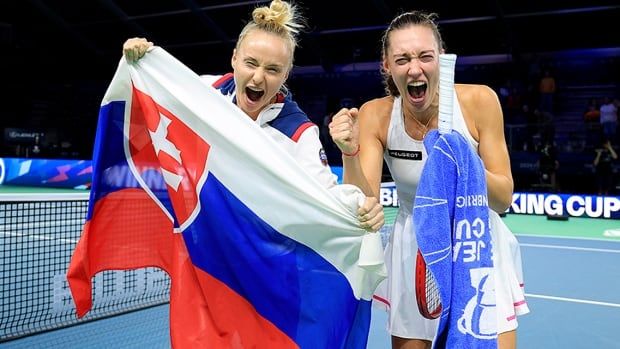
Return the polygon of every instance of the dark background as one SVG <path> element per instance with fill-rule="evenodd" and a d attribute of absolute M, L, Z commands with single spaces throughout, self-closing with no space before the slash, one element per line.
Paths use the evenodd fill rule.
<path fill-rule="evenodd" d="M 308 20 L 308 30 L 302 35 L 289 85 L 299 102 L 318 125 L 325 114 L 344 105 L 358 105 L 364 100 L 381 96 L 383 90 L 378 72 L 381 33 L 395 15 L 407 10 L 418 9 L 439 13 L 440 29 L 449 51 L 459 54 L 456 81 L 487 84 L 497 90 L 516 87 L 524 96 L 534 94 L 535 85 L 542 70 L 551 69 L 559 85 L 556 101 L 555 123 L 569 129 L 556 128 L 555 137 L 562 151 L 571 133 L 583 133 L 584 128 L 574 116 L 584 108 L 588 98 L 618 97 L 620 44 L 620 6 L 617 1 L 520 1 L 475 1 L 458 3 L 454 1 L 327 1 L 308 0 L 296 2 Z M 180 0 L 156 1 L 115 0 L 10 0 L 0 2 L 0 72 L 2 76 L 0 122 L 1 129 L 35 131 L 41 133 L 42 156 L 90 159 L 100 101 L 120 59 L 122 43 L 129 37 L 140 36 L 148 38 L 164 48 L 198 73 L 222 73 L 230 70 L 230 56 L 239 32 L 256 6 L 270 3 L 266 1 Z M 513 160 L 513 173 L 522 174 L 524 187 L 536 179 L 532 162 L 536 159 L 523 154 L 523 140 L 513 135 L 522 131 L 517 125 L 521 122 L 506 114 L 507 134 Z M 588 173 L 593 143 L 560 152 L 567 158 L 564 163 L 577 162 L 576 174 Z M 28 144 L 18 144 L 4 138 L 1 156 L 23 155 Z M 580 178 L 571 178 L 569 165 L 563 187 L 586 192 L 586 187 L 569 184 Z M 327 143 L 330 161 L 338 164 L 339 154 Z"/>
<path fill-rule="evenodd" d="M 164 47 L 195 70 L 220 71 L 228 69 L 229 56 L 238 34 L 253 8 L 269 1 L 175 0 L 160 1 L 110 0 L 3 0 L 0 10 L 0 43 L 9 69 L 29 68 L 37 78 L 107 78 L 114 68 L 123 40 L 133 36 L 144 36 Z M 423 2 L 363 0 L 355 1 L 334 1 L 307 0 L 297 2 L 308 19 L 310 29 L 302 39 L 302 46 L 296 57 L 299 66 L 340 64 L 377 60 L 380 34 L 393 17 L 404 10 L 421 9 L 438 13 L 443 35 L 449 50 L 463 56 L 487 54 L 503 54 L 518 55 L 524 53 L 582 48 L 615 47 L 619 44 L 618 27 L 620 16 L 620 6 L 617 1 L 594 0 L 586 1 L 537 1 L 525 0 L 503 1 L 472 1 L 463 3 L 441 0 Z M 76 65 L 89 67 L 89 74 L 73 69 Z"/>

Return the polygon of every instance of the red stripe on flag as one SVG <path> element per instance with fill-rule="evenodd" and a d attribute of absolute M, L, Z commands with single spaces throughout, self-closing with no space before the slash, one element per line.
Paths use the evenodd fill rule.
<path fill-rule="evenodd" d="M 91 278 L 97 273 L 104 270 L 123 270 L 153 266 L 167 270 L 171 264 L 171 257 L 173 253 L 172 234 L 172 222 L 146 193 L 139 189 L 127 189 L 112 193 L 101 199 L 95 204 L 92 219 L 86 222 L 80 239 L 73 254 L 68 270 L 67 277 L 73 298 L 76 304 L 78 317 L 84 316 L 90 309 L 92 305 L 91 290 Z"/>
<path fill-rule="evenodd" d="M 298 348 L 297 344 L 273 324 L 261 316 L 248 301 L 232 290 L 225 284 L 200 269 L 194 267 L 194 273 L 184 273 L 180 282 L 183 295 L 179 295 L 178 307 L 171 311 L 171 323 L 179 327 L 174 329 L 175 336 L 173 343 L 183 343 L 180 348 L 258 348 L 283 349 Z M 199 310 L 205 320 L 203 329 L 191 342 L 184 338 L 183 330 L 186 314 Z M 199 297 L 205 303 L 198 305 L 188 305 L 184 302 L 188 299 L 196 299 Z M 191 290 L 185 285 L 192 285 Z M 196 278 L 197 282 L 192 279 Z"/>
<path fill-rule="evenodd" d="M 92 308 L 92 277 L 103 270 L 126 270 L 147 267 L 159 267 L 168 273 L 172 281 L 170 297 L 170 331 L 172 346 L 178 348 L 241 348 L 264 347 L 280 349 L 297 347 L 295 343 L 269 321 L 257 314 L 251 304 L 224 284 L 193 265 L 189 257 L 182 234 L 174 234 L 171 222 L 161 209 L 142 189 L 126 189 L 107 195 L 95 204 L 93 218 L 85 224 L 82 236 L 73 254 L 67 276 L 72 295 L 77 307 L 78 317 L 82 317 Z"/>
<path fill-rule="evenodd" d="M 197 208 L 198 199 L 197 194 L 200 179 L 205 175 L 206 163 L 210 146 L 191 129 L 171 112 L 155 102 L 151 97 L 134 88 L 133 92 L 129 141 L 131 157 L 138 172 L 142 173 L 145 169 L 153 168 L 166 170 L 180 177 L 180 184 L 178 188 L 167 186 L 170 199 L 174 208 L 174 213 L 180 225 L 184 224 L 192 215 Z M 180 163 L 171 154 L 167 153 L 171 149 L 165 149 L 156 154 L 149 131 L 154 132 L 162 125 L 161 116 L 167 118 L 171 122 L 164 131 L 166 142 L 170 142 L 179 153 Z"/>

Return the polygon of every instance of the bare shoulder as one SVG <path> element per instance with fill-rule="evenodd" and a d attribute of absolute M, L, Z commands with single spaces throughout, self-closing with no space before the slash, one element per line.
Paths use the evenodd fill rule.
<path fill-rule="evenodd" d="M 360 118 L 382 119 L 390 116 L 394 100 L 393 96 L 385 96 L 387 97 L 377 98 L 369 101 L 363 104 L 360 109 Z"/>
<path fill-rule="evenodd" d="M 488 106 L 488 104 L 493 104 L 498 102 L 497 94 L 490 87 L 485 85 L 471 84 L 455 84 L 455 88 L 460 103 L 462 107 L 467 108 L 472 107 L 474 108 L 484 106 Z"/>
<path fill-rule="evenodd" d="M 492 127 L 491 128 L 503 127 L 503 117 L 500 103 L 496 93 L 489 87 L 485 85 L 465 84 L 455 84 L 455 88 L 460 106 L 467 126 L 474 139 L 479 140 L 479 135 L 482 128 Z"/>

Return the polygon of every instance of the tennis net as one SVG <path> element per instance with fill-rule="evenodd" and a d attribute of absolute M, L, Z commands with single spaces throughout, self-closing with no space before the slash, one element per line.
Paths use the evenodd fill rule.
<path fill-rule="evenodd" d="M 70 259 L 81 233 L 88 207 L 88 193 L 70 194 L 0 194 L 0 342 L 13 339 L 43 331 L 54 329 L 164 303 L 169 300 L 170 279 L 164 271 L 156 268 L 147 268 L 128 271 L 108 271 L 100 273 L 93 279 L 93 309 L 83 318 L 78 321 L 66 278 L 66 274 Z"/>

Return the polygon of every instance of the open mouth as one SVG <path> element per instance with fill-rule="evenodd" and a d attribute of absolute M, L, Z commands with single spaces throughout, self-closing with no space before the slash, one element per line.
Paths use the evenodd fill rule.
<path fill-rule="evenodd" d="M 251 101 L 255 102 L 261 99 L 261 98 L 264 94 L 264 92 L 263 90 L 255 89 L 248 87 L 246 87 L 245 90 L 246 94 Z"/>
<path fill-rule="evenodd" d="M 408 92 L 410 96 L 417 99 L 420 98 L 424 97 L 427 89 L 427 84 L 424 82 L 417 81 L 408 84 L 407 87 Z"/>

